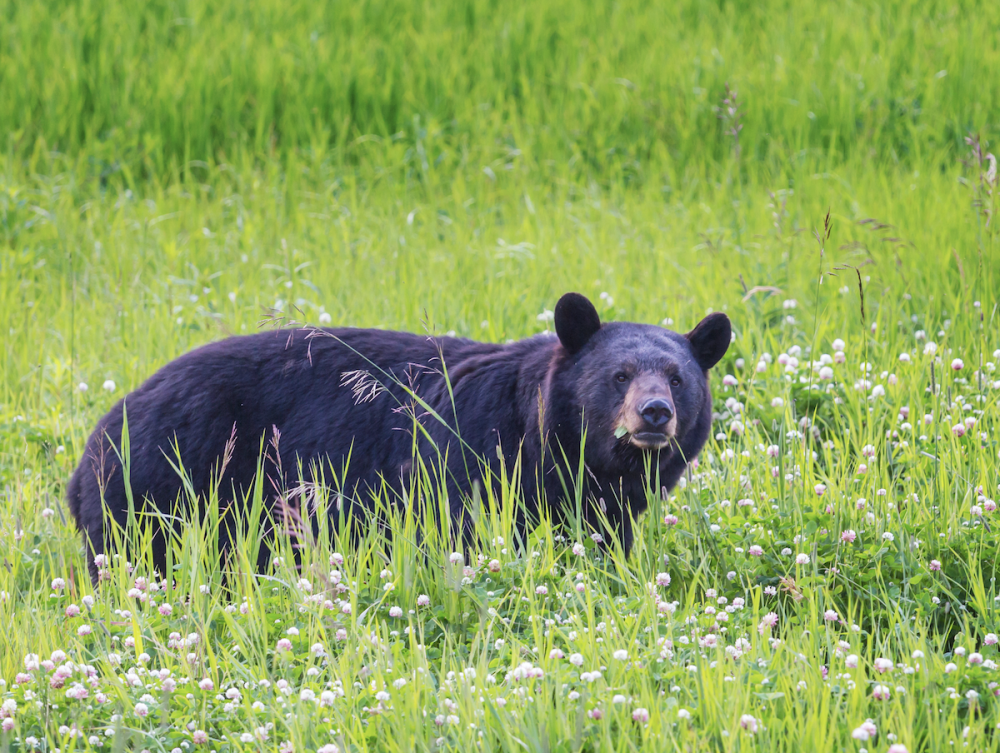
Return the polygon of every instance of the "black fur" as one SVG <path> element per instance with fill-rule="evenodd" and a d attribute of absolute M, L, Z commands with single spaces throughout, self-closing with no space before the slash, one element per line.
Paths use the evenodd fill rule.
<path fill-rule="evenodd" d="M 110 514 L 123 525 L 128 509 L 120 461 L 111 445 L 120 446 L 126 403 L 130 441 L 130 480 L 137 508 L 149 503 L 168 511 L 181 494 L 181 482 L 168 461 L 175 441 L 197 494 L 205 493 L 235 426 L 235 444 L 220 487 L 220 499 L 242 499 L 232 491 L 249 488 L 256 470 L 262 437 L 270 440 L 274 426 L 279 430 L 280 479 L 273 451 L 263 470 L 280 485 L 295 485 L 298 462 L 323 461 L 339 475 L 348 452 L 352 460 L 341 484 L 349 515 L 365 514 L 372 505 L 366 490 L 385 484 L 399 495 L 413 466 L 413 415 L 417 416 L 448 463 L 452 519 L 462 526 L 462 499 L 476 482 L 494 483 L 480 472 L 484 462 L 498 472 L 501 455 L 509 472 L 520 453 L 523 485 L 529 516 L 537 511 L 540 485 L 549 504 L 565 498 L 563 482 L 572 484 L 579 466 L 581 430 L 586 420 L 585 519 L 597 528 L 595 507 L 600 499 L 627 552 L 633 542 L 629 515 L 638 516 L 647 505 L 643 451 L 614 434 L 623 398 L 614 376 L 621 367 L 677 376 L 682 385 L 671 392 L 677 417 L 676 446 L 653 452 L 660 485 L 671 489 L 707 439 L 712 416 L 707 371 L 724 353 L 730 341 L 729 320 L 714 314 L 687 336 L 649 325 L 614 322 L 601 325 L 593 306 L 582 296 L 568 294 L 558 303 L 556 321 L 561 340 L 547 334 L 504 345 L 366 329 L 282 330 L 228 339 L 201 347 L 166 365 L 98 422 L 68 487 L 68 503 L 87 544 L 91 576 L 98 577 L 92 554 L 106 551 L 101 491 Z M 157 537 L 152 558 L 162 574 L 166 565 L 166 544 Z M 439 456 L 425 439 L 417 444 L 433 469 Z M 440 419 L 419 405 L 412 409 L 411 389 Z M 273 504 L 276 491 L 267 483 L 267 500 Z M 447 368 L 450 394 L 442 374 Z M 552 504 L 558 518 L 563 506 Z"/>
<path fill-rule="evenodd" d="M 706 371 L 714 367 L 727 351 L 731 338 L 731 325 L 728 317 L 724 314 L 717 312 L 705 317 L 691 332 L 686 335 L 696 360 L 701 366 Z"/>
<path fill-rule="evenodd" d="M 568 293 L 561 297 L 554 310 L 554 323 L 556 332 L 563 346 L 570 354 L 578 352 L 599 329 L 601 325 L 598 313 L 592 303 L 585 297 L 576 293 Z"/>

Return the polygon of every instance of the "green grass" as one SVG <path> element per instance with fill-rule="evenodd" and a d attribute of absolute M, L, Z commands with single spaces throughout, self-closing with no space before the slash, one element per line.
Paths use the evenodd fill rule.
<path fill-rule="evenodd" d="M 744 155 L 775 170 L 806 155 L 939 167 L 943 152 L 954 156 L 968 130 L 995 127 L 1000 100 L 998 23 L 1000 10 L 992 3 L 895 1 L 886 3 L 706 2 L 599 4 L 586 13 L 570 0 L 518 5 L 487 0 L 345 3 L 149 1 L 138 10 L 122 0 L 4 0 L 0 5 L 0 82 L 4 97 L 0 126 L 13 153 L 27 157 L 40 147 L 87 158 L 87 170 L 133 183 L 142 173 L 166 176 L 189 169 L 191 160 L 230 162 L 240 153 L 285 157 L 297 149 L 341 166 L 382 164 L 379 146 L 359 147 L 358 139 L 393 138 L 416 150 L 412 164 L 419 173 L 425 160 L 448 174 L 464 161 L 489 162 L 517 147 L 531 162 L 574 160 L 573 175 L 620 183 L 659 179 L 656 170 L 671 171 L 669 184 L 700 176 L 729 151 L 715 112 L 726 81 L 738 89 L 745 106 Z"/>
<path fill-rule="evenodd" d="M 894 740 L 913 751 L 1000 749 L 995 684 L 998 545 L 998 387 L 996 185 L 986 161 L 967 165 L 969 132 L 1000 134 L 1000 6 L 988 3 L 616 3 L 585 11 L 578 3 L 238 3 L 0 0 L 0 279 L 0 592 L 0 695 L 18 706 L 0 747 L 20 751 L 33 736 L 45 750 L 131 749 L 292 750 L 551 750 L 886 751 Z M 213 521 L 187 528 L 167 591 L 129 596 L 136 579 L 118 563 L 98 592 L 89 587 L 80 542 L 61 497 L 95 420 L 168 360 L 206 341 L 254 330 L 269 316 L 504 340 L 532 335 L 565 290 L 587 293 L 605 317 L 690 328 L 711 308 L 729 313 L 738 337 L 713 380 L 718 420 L 697 472 L 642 521 L 632 558 L 576 553 L 544 524 L 522 552 L 511 545 L 510 506 L 482 517 L 482 559 L 465 575 L 440 536 L 414 549 L 412 520 L 396 520 L 396 544 L 387 550 L 374 530 L 357 544 L 323 542 L 307 549 L 303 575 L 283 563 L 265 578 L 234 577 L 227 592 L 210 545 Z M 70 699 L 48 669 L 15 686 L 26 655 L 60 652 L 97 672 L 86 699 Z M 745 600 L 705 647 L 719 597 Z M 846 341 L 832 380 L 819 379 L 819 360 Z M 738 117 L 718 118 L 727 83 L 738 91 Z M 871 717 L 880 735 L 860 743 L 850 733 Z M 800 365 L 787 374 L 776 359 L 797 346 Z M 332 551 L 343 553 L 340 594 L 330 574 Z M 169 669 L 179 686 L 169 694 L 150 670 Z M 543 677 L 507 677 L 526 661 Z M 913 667 L 877 671 L 878 657 Z M 873 700 L 874 683 L 890 687 L 890 700 Z M 968 417 L 977 421 L 961 438 L 951 429 Z M 779 616 L 774 630 L 757 629 L 767 612 Z M 649 587 L 661 571 L 672 575 L 669 587 Z M 743 714 L 756 718 L 756 734 L 740 727 Z M 756 373 L 762 352 L 775 361 Z"/>

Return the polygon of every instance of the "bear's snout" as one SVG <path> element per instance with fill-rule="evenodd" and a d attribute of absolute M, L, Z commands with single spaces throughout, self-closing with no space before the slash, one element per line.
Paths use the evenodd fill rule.
<path fill-rule="evenodd" d="M 674 412 L 673 407 L 667 399 L 660 397 L 656 397 L 646 401 L 640 406 L 639 411 L 640 415 L 652 429 L 659 429 L 664 427 L 672 420 Z"/>
<path fill-rule="evenodd" d="M 669 386 L 663 379 L 655 375 L 643 375 L 633 381 L 626 395 L 622 408 L 621 424 L 628 432 L 627 442 L 642 449 L 662 449 L 672 440 L 676 433 L 677 422 L 676 411 Z"/>

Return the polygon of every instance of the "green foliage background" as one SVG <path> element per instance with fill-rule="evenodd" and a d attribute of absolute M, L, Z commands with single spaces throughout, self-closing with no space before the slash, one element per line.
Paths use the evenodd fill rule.
<path fill-rule="evenodd" d="M 605 181 L 631 171 L 654 182 L 662 169 L 676 188 L 705 174 L 729 152 L 714 110 L 726 81 L 740 90 L 744 104 L 743 151 L 751 167 L 779 173 L 802 158 L 940 167 L 961 148 L 964 135 L 995 123 L 1000 84 L 996 77 L 1000 13 L 994 4 L 973 2 L 799 3 L 788 0 L 763 2 L 579 3 L 557 0 L 525 5 L 486 0 L 429 2 L 291 3 L 267 0 L 252 3 L 91 0 L 4 0 L 0 62 L 4 100 L 0 121 L 14 155 L 29 155 L 39 146 L 97 160 L 104 177 L 124 169 L 126 182 L 144 174 L 161 177 L 185 170 L 190 159 L 226 163 L 247 152 L 259 159 L 302 153 L 340 165 L 365 165 L 358 137 L 398 138 L 414 145 L 422 128 L 434 131 L 451 154 L 434 166 L 448 173 L 465 159 L 492 159 L 515 147 L 537 165 L 576 158 L 575 175 Z"/>

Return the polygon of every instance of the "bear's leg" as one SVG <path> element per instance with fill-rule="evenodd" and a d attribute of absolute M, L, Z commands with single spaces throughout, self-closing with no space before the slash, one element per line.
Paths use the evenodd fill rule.
<path fill-rule="evenodd" d="M 618 528 L 617 533 L 621 542 L 623 554 L 627 558 L 629 557 L 634 543 L 634 535 L 632 518 L 627 511 Z"/>
<path fill-rule="evenodd" d="M 150 541 L 153 573 L 149 573 L 150 578 L 155 577 L 161 579 L 168 578 L 171 574 L 167 572 L 167 535 L 162 525 L 161 526 L 158 522 L 154 523 Z"/>

